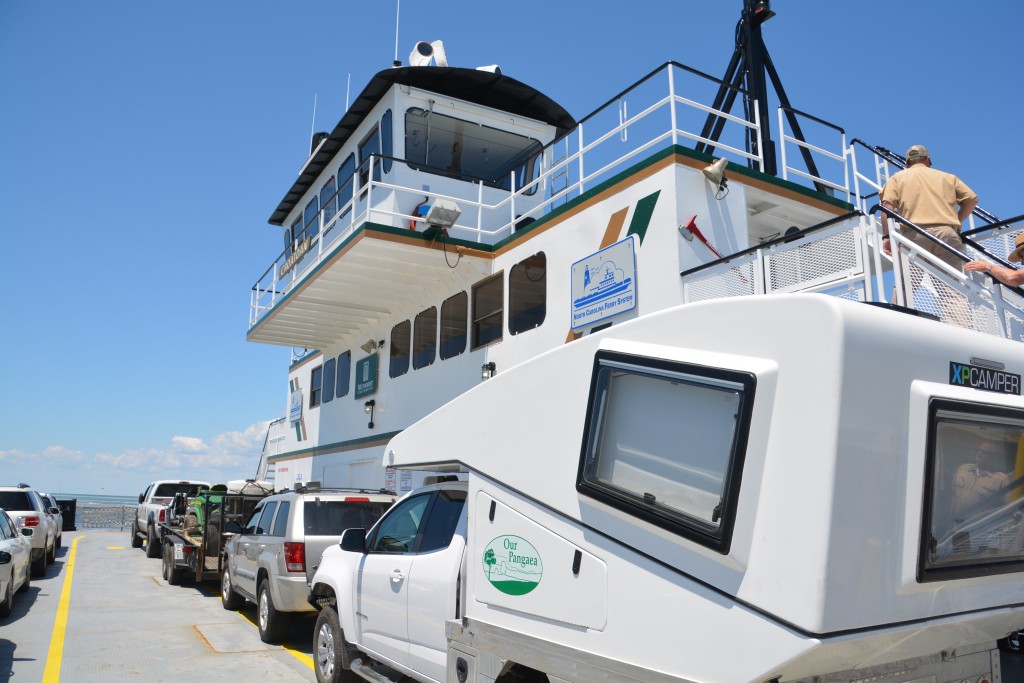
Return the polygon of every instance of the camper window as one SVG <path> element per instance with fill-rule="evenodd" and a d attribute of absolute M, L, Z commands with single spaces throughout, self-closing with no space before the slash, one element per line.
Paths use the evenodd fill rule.
<path fill-rule="evenodd" d="M 984 405 L 935 399 L 931 404 L 928 443 L 927 480 L 919 580 L 930 581 L 1024 570 L 1024 411 Z"/>
<path fill-rule="evenodd" d="M 754 378 L 747 374 L 601 351 L 596 362 L 577 487 L 580 492 L 724 553 L 728 551 L 754 387 Z"/>

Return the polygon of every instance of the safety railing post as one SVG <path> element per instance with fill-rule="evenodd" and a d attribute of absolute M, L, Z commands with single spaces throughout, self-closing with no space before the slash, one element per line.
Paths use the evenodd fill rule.
<path fill-rule="evenodd" d="M 784 124 L 784 116 L 782 107 L 780 105 L 777 110 L 778 112 L 778 118 L 780 142 L 780 149 L 782 176 L 783 180 L 788 179 L 788 169 L 786 149 L 786 134 Z"/>
<path fill-rule="evenodd" d="M 477 214 L 476 237 L 477 243 L 482 242 L 483 227 L 482 224 L 483 200 L 483 181 L 481 180 L 477 182 L 478 187 L 477 200 Z"/>
<path fill-rule="evenodd" d="M 757 157 L 759 171 L 764 172 L 764 157 L 765 153 L 761 127 L 759 107 L 756 99 L 753 103 L 754 121 L 754 131 L 758 142 L 757 147 L 758 152 Z"/>
<path fill-rule="evenodd" d="M 577 127 L 578 139 L 578 167 L 579 177 L 578 181 L 579 189 L 579 195 L 582 195 L 584 191 L 584 164 L 583 153 L 584 149 L 583 124 L 579 123 Z"/>
<path fill-rule="evenodd" d="M 670 118 L 672 130 L 671 133 L 671 138 L 673 146 L 678 145 L 677 120 L 674 79 L 674 67 L 670 64 L 668 67 L 669 95 L 670 101 Z"/>

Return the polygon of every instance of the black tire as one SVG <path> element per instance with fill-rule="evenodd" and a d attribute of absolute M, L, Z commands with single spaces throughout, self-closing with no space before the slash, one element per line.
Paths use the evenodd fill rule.
<path fill-rule="evenodd" d="M 26 571 L 25 581 L 24 582 L 19 590 L 22 592 L 28 592 L 31 586 L 31 571 Z"/>
<path fill-rule="evenodd" d="M 38 578 L 44 577 L 46 572 L 46 554 L 45 550 L 39 557 L 31 561 L 30 572 L 31 576 Z"/>
<path fill-rule="evenodd" d="M 55 540 L 55 550 L 61 548 L 62 546 L 62 533 L 58 534 Z"/>
<path fill-rule="evenodd" d="M 138 522 L 137 519 L 133 521 L 131 529 L 131 548 L 142 548 L 143 543 L 138 526 Z"/>
<path fill-rule="evenodd" d="M 163 547 L 163 551 L 162 566 L 163 576 L 169 585 L 180 585 L 182 580 L 183 568 L 175 566 L 173 555 L 174 551 L 172 543 L 166 543 Z"/>
<path fill-rule="evenodd" d="M 234 591 L 227 564 L 225 561 L 221 577 L 221 594 L 222 606 L 225 610 L 236 611 L 242 608 L 245 602 L 245 598 Z"/>
<path fill-rule="evenodd" d="M 261 640 L 266 643 L 275 644 L 282 639 L 288 624 L 288 613 L 278 612 L 274 606 L 269 585 L 269 580 L 265 580 L 260 583 L 257 594 L 257 621 Z"/>
<path fill-rule="evenodd" d="M 148 558 L 157 558 L 161 556 L 161 545 L 156 535 L 156 531 L 154 527 L 150 526 L 149 525 L 147 533 L 147 542 L 146 553 Z"/>
<path fill-rule="evenodd" d="M 325 606 L 318 615 L 314 629 L 313 648 L 312 652 L 315 672 L 318 683 L 354 683 L 361 679 L 350 670 L 344 668 L 345 661 L 344 652 L 346 645 L 337 612 L 331 606 Z"/>
<path fill-rule="evenodd" d="M 13 571 L 11 581 L 8 582 L 5 599 L 0 604 L 0 617 L 6 617 L 10 615 L 12 610 L 14 594 L 13 588 L 14 578 Z"/>
<path fill-rule="evenodd" d="M 56 540 L 54 540 L 49 549 L 46 553 L 46 565 L 52 565 L 55 563 L 56 547 Z"/>

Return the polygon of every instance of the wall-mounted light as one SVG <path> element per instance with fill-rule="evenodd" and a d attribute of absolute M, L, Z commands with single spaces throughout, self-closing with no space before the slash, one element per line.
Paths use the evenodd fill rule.
<path fill-rule="evenodd" d="M 382 340 L 377 341 L 370 338 L 359 347 L 366 353 L 369 354 L 375 351 L 384 347 L 385 342 Z"/>
<path fill-rule="evenodd" d="M 373 417 L 375 405 L 375 400 L 371 399 L 364 403 L 364 410 L 370 417 L 368 424 L 368 429 L 373 429 L 374 427 Z"/>
<path fill-rule="evenodd" d="M 496 373 L 496 364 L 492 361 L 482 365 L 481 372 L 481 379 L 486 380 L 492 378 Z"/>

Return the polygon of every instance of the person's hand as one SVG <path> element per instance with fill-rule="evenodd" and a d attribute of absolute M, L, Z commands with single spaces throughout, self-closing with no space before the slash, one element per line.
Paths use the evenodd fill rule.
<path fill-rule="evenodd" d="M 882 246 L 883 252 L 887 255 L 891 257 L 892 253 L 891 248 L 891 239 L 883 238 L 882 242 Z"/>
<path fill-rule="evenodd" d="M 967 271 L 991 272 L 994 265 L 986 261 L 978 260 L 974 260 L 964 264 L 964 269 Z"/>

